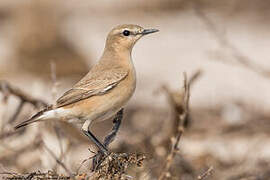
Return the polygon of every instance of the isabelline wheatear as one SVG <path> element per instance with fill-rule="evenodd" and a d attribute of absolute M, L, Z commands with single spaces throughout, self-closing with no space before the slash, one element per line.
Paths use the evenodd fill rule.
<path fill-rule="evenodd" d="M 91 139 L 103 153 L 107 154 L 107 146 L 114 137 L 116 132 L 111 133 L 110 136 L 106 137 L 104 144 L 103 144 L 93 135 L 89 129 L 90 126 L 93 121 L 99 121 L 107 119 L 116 114 L 118 118 L 122 118 L 123 108 L 134 92 L 136 85 L 136 81 L 135 68 L 134 68 L 131 56 L 132 49 L 135 43 L 144 35 L 159 31 L 155 29 L 145 29 L 137 25 L 120 25 L 111 30 L 107 37 L 105 48 L 102 56 L 97 64 L 91 69 L 89 73 L 70 89 L 66 92 L 57 100 L 55 104 L 39 112 L 29 119 L 17 125 L 15 129 L 22 127 L 34 122 L 48 120 L 58 120 L 67 121 L 75 118 L 83 122 L 82 129 L 83 133 Z M 118 130 L 119 127 L 113 128 Z"/>

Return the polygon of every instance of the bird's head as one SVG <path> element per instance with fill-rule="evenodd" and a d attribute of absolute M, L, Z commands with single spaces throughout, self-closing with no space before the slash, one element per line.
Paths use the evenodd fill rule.
<path fill-rule="evenodd" d="M 120 25 L 112 29 L 108 35 L 106 43 L 106 48 L 111 48 L 115 50 L 126 50 L 131 51 L 135 43 L 143 36 L 151 33 L 158 32 L 158 30 L 156 29 L 145 29 L 140 26 L 136 25 L 128 24 L 124 24 L 126 25 Z"/>

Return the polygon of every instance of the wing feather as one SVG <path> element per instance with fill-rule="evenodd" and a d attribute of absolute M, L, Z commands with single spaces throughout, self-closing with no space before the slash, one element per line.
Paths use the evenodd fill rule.
<path fill-rule="evenodd" d="M 73 88 L 64 93 L 57 101 L 56 107 L 60 107 L 65 106 L 79 101 L 88 98 L 92 96 L 104 94 L 116 86 L 128 75 L 128 71 L 122 68 L 109 68 L 111 69 L 100 71 L 95 72 L 97 73 L 90 72 L 81 80 L 76 84 L 73 87 Z"/>

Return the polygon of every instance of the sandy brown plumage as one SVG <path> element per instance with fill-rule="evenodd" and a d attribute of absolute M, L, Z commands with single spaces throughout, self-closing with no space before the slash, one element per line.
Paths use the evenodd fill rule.
<path fill-rule="evenodd" d="M 90 70 L 88 74 L 84 77 L 69 90 L 60 97 L 53 106 L 47 108 L 39 112 L 31 118 L 21 123 L 15 127 L 16 129 L 27 125 L 34 122 L 53 119 L 58 120 L 63 120 L 65 121 L 72 118 L 76 118 L 83 122 L 82 130 L 99 148 L 103 152 L 107 151 L 103 144 L 99 142 L 89 130 L 89 127 L 92 121 L 107 119 L 121 110 L 133 94 L 136 86 L 136 81 L 135 68 L 134 68 L 131 56 L 132 49 L 136 42 L 143 36 L 150 33 L 157 32 L 155 29 L 145 29 L 137 25 L 121 25 L 112 29 L 107 38 L 104 51 L 98 63 Z"/>
<path fill-rule="evenodd" d="M 119 67 L 117 68 L 109 69 L 101 71 L 94 69 L 94 71 L 90 71 L 87 75 L 76 84 L 75 84 L 73 88 L 66 92 L 58 99 L 56 103 L 56 107 L 62 107 L 79 101 L 90 97 L 96 95 L 101 95 L 105 93 L 113 88 L 128 75 L 128 70 L 127 70 L 123 68 Z"/>

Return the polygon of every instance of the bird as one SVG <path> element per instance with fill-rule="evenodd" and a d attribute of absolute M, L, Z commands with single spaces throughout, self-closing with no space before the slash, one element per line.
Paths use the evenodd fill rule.
<path fill-rule="evenodd" d="M 105 142 L 101 143 L 90 130 L 92 123 L 108 119 L 116 115 L 114 122 L 120 119 L 121 121 L 123 114 L 123 108 L 134 93 L 136 86 L 136 73 L 132 58 L 132 50 L 136 42 L 142 37 L 148 34 L 154 33 L 160 31 L 157 29 L 145 29 L 139 25 L 129 24 L 125 24 L 123 25 L 118 25 L 110 31 L 107 37 L 103 53 L 97 64 L 94 65 L 87 74 L 70 89 L 63 94 L 55 103 L 38 112 L 28 120 L 22 122 L 15 126 L 15 130 L 38 121 L 57 120 L 68 122 L 72 119 L 83 124 L 82 125 L 81 130 L 99 149 L 102 153 L 107 154 L 108 152 L 107 146 L 113 139 L 119 127 L 119 122 L 113 129 L 115 130 L 109 136 L 105 138 Z"/>

